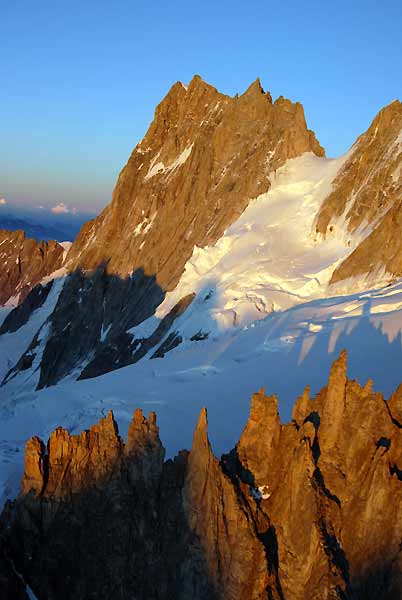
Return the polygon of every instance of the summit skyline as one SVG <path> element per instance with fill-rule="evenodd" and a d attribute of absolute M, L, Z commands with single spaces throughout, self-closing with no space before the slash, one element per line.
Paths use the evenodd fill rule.
<path fill-rule="evenodd" d="M 187 84 L 196 73 L 227 95 L 242 94 L 257 76 L 275 100 L 280 94 L 303 104 L 308 124 L 330 157 L 342 155 L 366 128 L 380 108 L 401 97 L 402 42 L 399 33 L 402 11 L 401 3 L 391 0 L 381 12 L 376 2 L 357 0 L 352 6 L 343 0 L 324 9 L 318 2 L 299 3 L 292 1 L 280 4 L 253 2 L 246 7 L 238 2 L 205 3 L 200 7 L 180 1 L 170 5 L 122 2 L 114 6 L 104 2 L 73 3 L 56 5 L 45 0 L 40 6 L 24 3 L 3 8 L 2 60 L 0 66 L 2 85 L 2 143 L 0 149 L 0 195 L 11 207 L 62 206 L 82 212 L 98 212 L 109 202 L 118 173 L 132 148 L 143 136 L 153 118 L 154 107 L 177 79 Z"/>

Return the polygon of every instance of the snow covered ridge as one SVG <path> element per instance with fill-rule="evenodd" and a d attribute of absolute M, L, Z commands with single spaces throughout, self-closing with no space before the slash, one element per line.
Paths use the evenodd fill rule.
<path fill-rule="evenodd" d="M 158 319 L 163 318 L 180 298 L 192 292 L 197 292 L 197 300 L 182 318 L 180 332 L 189 335 L 200 329 L 216 332 L 230 328 L 246 326 L 272 312 L 288 309 L 296 304 L 327 295 L 327 286 L 334 269 L 353 249 L 360 239 L 358 235 L 355 240 L 338 235 L 326 240 L 317 239 L 313 233 L 315 216 L 324 198 L 330 193 L 332 181 L 349 157 L 350 152 L 336 160 L 320 158 L 311 153 L 290 160 L 272 176 L 271 187 L 268 192 L 251 201 L 241 216 L 224 234 L 213 247 L 196 248 L 176 289 L 167 295 L 165 300 L 155 313 Z"/>
<path fill-rule="evenodd" d="M 314 225 L 317 213 L 323 201 L 331 193 L 333 181 L 355 150 L 354 146 L 349 153 L 337 159 L 327 159 L 308 153 L 288 161 L 271 176 L 271 187 L 269 191 L 250 201 L 245 211 L 226 231 L 213 247 L 195 248 L 177 287 L 169 293 L 154 315 L 129 331 L 136 339 L 147 338 L 155 332 L 163 319 L 182 298 L 195 294 L 195 299 L 176 320 L 161 342 L 173 335 L 180 339 L 179 346 L 170 352 L 175 354 L 190 346 L 194 348 L 209 337 L 213 339 L 245 328 L 273 313 L 285 311 L 299 304 L 335 295 L 387 284 L 389 280 L 387 273 L 374 273 L 368 278 L 347 280 L 329 289 L 328 284 L 335 268 L 361 241 L 361 231 L 351 236 L 345 231 L 342 235 L 342 223 L 337 229 L 337 235 L 317 238 Z M 143 218 L 132 234 L 144 236 L 152 228 L 157 212 Z M 63 268 L 43 281 L 59 276 L 64 277 L 66 272 Z M 105 342 L 108 330 L 103 327 L 99 342 Z M 183 158 L 182 154 L 169 167 L 176 168 Z M 187 159 L 192 150 L 190 145 L 186 150 Z M 155 352 L 150 350 L 145 358 L 149 358 Z"/>

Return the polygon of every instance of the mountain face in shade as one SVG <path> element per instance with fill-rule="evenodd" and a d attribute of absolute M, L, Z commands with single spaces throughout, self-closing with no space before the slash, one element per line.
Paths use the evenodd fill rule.
<path fill-rule="evenodd" d="M 73 437 L 61 427 L 52 432 L 47 446 L 37 437 L 26 443 L 24 474 L 18 499 L 6 505 L 1 518 L 0 580 L 11 590 L 9 600 L 22 597 L 19 583 L 25 582 L 41 600 L 121 597 L 125 598 L 190 598 L 306 600 L 339 599 L 392 600 L 402 595 L 401 526 L 399 514 L 402 497 L 402 389 L 398 389 L 388 402 L 367 383 L 364 387 L 347 378 L 345 352 L 333 364 L 327 386 L 311 399 L 307 388 L 295 404 L 292 423 L 282 424 L 277 413 L 277 398 L 260 391 L 252 397 L 249 419 L 234 450 L 217 461 L 209 443 L 205 408 L 200 414 L 190 452 L 182 451 L 174 460 L 165 461 L 154 412 L 146 419 L 139 410 L 135 411 L 125 444 L 121 438 L 111 412 L 91 429 Z"/>
<path fill-rule="evenodd" d="M 0 230 L 0 305 L 6 304 L 15 305 L 22 302 L 33 288 L 44 278 L 50 275 L 62 266 L 65 250 L 57 241 L 41 242 L 26 237 L 24 232 L 20 230 L 14 231 Z"/>

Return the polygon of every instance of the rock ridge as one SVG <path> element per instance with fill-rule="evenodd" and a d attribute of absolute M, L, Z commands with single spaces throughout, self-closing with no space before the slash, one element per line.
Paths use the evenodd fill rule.
<path fill-rule="evenodd" d="M 352 277 L 361 276 L 378 276 L 383 270 L 389 277 L 402 275 L 402 249 L 398 238 L 395 234 L 400 225 L 400 211 L 402 199 L 402 102 L 395 100 L 379 112 L 366 132 L 360 136 L 350 151 L 350 156 L 333 182 L 333 190 L 323 202 L 316 219 L 316 232 L 328 237 L 339 234 L 339 228 L 346 239 L 356 237 L 360 240 L 356 248 L 335 270 L 332 276 L 331 283 L 335 284 Z"/>
<path fill-rule="evenodd" d="M 292 422 L 283 425 L 277 413 L 277 399 L 261 390 L 252 397 L 249 418 L 236 447 L 218 462 L 209 443 L 207 414 L 205 408 L 200 413 L 190 452 L 182 451 L 175 459 L 166 461 L 154 412 L 146 419 L 140 410 L 135 410 L 126 442 L 121 439 L 112 411 L 91 429 L 73 437 L 61 427 L 52 432 L 46 447 L 39 438 L 32 438 L 25 447 L 25 471 L 18 499 L 7 504 L 1 517 L 0 574 L 11 590 L 15 584 L 12 574 L 4 575 L 12 564 L 41 600 L 65 598 L 113 597 L 117 589 L 120 598 L 187 598 L 307 600 L 338 599 L 392 600 L 402 595 L 402 527 L 399 516 L 402 499 L 402 396 L 401 385 L 387 402 L 381 394 L 373 391 L 371 380 L 364 386 L 347 378 L 347 355 L 343 351 L 332 367 L 327 385 L 312 399 L 307 388 L 295 404 Z"/>
<path fill-rule="evenodd" d="M 22 230 L 12 231 L 0 230 L 0 305 L 8 304 L 12 306 L 20 304 L 28 295 L 43 279 L 62 267 L 65 251 L 62 245 L 53 240 L 47 242 L 43 241 L 38 242 L 34 239 L 28 238 Z"/>

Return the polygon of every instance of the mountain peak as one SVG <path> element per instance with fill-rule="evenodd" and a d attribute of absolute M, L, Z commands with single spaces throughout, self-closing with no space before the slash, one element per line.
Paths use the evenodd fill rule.
<path fill-rule="evenodd" d="M 82 378 L 92 377 L 139 360 L 155 345 L 155 352 L 165 352 L 160 339 L 161 330 L 138 344 L 128 331 L 153 315 L 167 293 L 176 287 L 195 248 L 213 246 L 245 210 L 253 199 L 267 193 L 271 185 L 271 175 L 289 159 L 311 151 L 320 157 L 324 153 L 314 136 L 307 128 L 301 105 L 272 106 L 271 97 L 263 92 L 260 80 L 256 79 L 242 96 L 235 98 L 222 94 L 196 74 L 186 89 L 178 81 L 156 109 L 154 119 L 141 143 L 137 145 L 120 175 L 110 204 L 96 219 L 85 225 L 69 251 L 66 268 L 69 273 L 51 320 L 51 336 L 47 339 L 40 368 L 39 387 L 50 385 L 59 380 L 73 364 L 79 368 L 92 351 L 92 359 L 81 372 Z M 182 342 L 172 331 L 167 340 L 168 351 Z M 63 307 L 64 302 L 69 302 L 76 297 L 74 317 Z M 82 326 L 89 321 L 91 326 L 88 336 L 81 336 Z M 167 322 L 172 324 L 179 314 L 173 307 Z M 115 319 L 116 301 L 120 303 L 122 318 Z M 54 352 L 62 355 L 55 365 Z M 108 331 L 106 339 L 102 339 L 104 331 Z M 142 346 L 134 351 L 134 343 Z"/>
<path fill-rule="evenodd" d="M 402 110 L 402 103 L 399 99 L 395 99 L 386 105 L 380 110 L 378 114 L 386 112 L 397 111 L 398 111 Z"/>
<path fill-rule="evenodd" d="M 191 84 L 195 85 L 199 83 L 206 83 L 203 79 L 199 74 L 194 74 L 191 80 L 190 81 L 190 86 Z"/>
<path fill-rule="evenodd" d="M 265 92 L 263 88 L 259 77 L 257 77 L 249 86 L 246 90 L 240 97 L 243 102 L 245 101 L 252 104 L 257 103 L 257 105 L 268 102 L 272 105 L 272 97 L 269 92 Z"/>
<path fill-rule="evenodd" d="M 380 141 L 378 134 L 385 137 L 387 140 L 396 138 L 400 133 L 402 126 L 402 102 L 397 99 L 395 99 L 381 109 L 374 118 L 369 128 L 358 140 L 363 140 L 376 138 L 377 143 Z"/>
<path fill-rule="evenodd" d="M 213 86 L 204 80 L 200 75 L 196 74 L 192 77 L 192 78 L 188 85 L 187 90 L 189 92 L 195 92 L 208 90 L 213 91 L 217 93 L 219 93 L 214 86 Z"/>
<path fill-rule="evenodd" d="M 33 288 L 42 281 L 44 277 L 50 276 L 53 272 L 62 267 L 64 259 L 64 248 L 57 242 L 52 240 L 48 242 L 35 240 L 26 236 L 25 232 L 21 230 L 11 231 L 0 229 L 1 260 L 0 265 L 0 306 L 7 303 L 11 305 L 21 303 Z"/>
<path fill-rule="evenodd" d="M 281 423 L 278 411 L 278 401 L 276 395 L 267 396 L 263 387 L 260 391 L 252 395 L 249 418 L 238 443 L 237 447 L 237 451 L 239 458 L 245 467 L 252 471 L 257 482 L 263 481 L 267 474 L 274 449 L 277 445 L 281 430 Z M 263 465 L 257 457 L 263 455 L 265 458 Z"/>
<path fill-rule="evenodd" d="M 243 95 L 261 94 L 265 94 L 264 90 L 263 88 L 259 77 L 257 77 L 249 86 Z"/>
<path fill-rule="evenodd" d="M 335 269 L 330 283 L 337 283 L 342 280 L 381 270 L 397 275 L 401 275 L 399 237 L 391 233 L 395 226 L 394 219 L 398 219 L 400 211 L 402 154 L 400 150 L 402 139 L 402 103 L 396 99 L 378 112 L 367 131 L 361 135 L 346 156 L 347 160 L 334 183 L 331 193 L 324 199 L 316 218 L 316 232 L 325 237 L 339 230 L 339 221 L 343 220 L 345 235 L 352 237 L 357 232 L 361 242 Z M 388 252 L 382 251 L 387 246 Z"/>
<path fill-rule="evenodd" d="M 201 446 L 205 448 L 209 448 L 208 431 L 208 425 L 207 410 L 205 406 L 201 410 L 199 414 L 196 426 L 194 433 L 193 442 L 193 450 L 196 446 L 198 448 Z"/>

